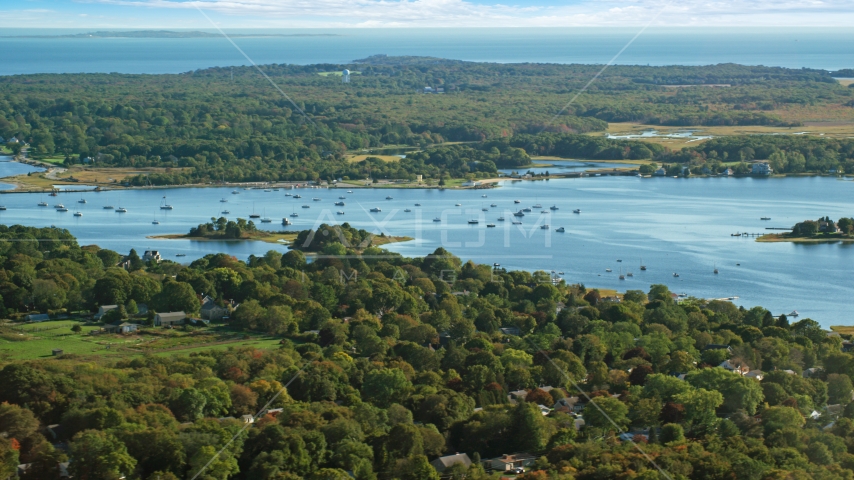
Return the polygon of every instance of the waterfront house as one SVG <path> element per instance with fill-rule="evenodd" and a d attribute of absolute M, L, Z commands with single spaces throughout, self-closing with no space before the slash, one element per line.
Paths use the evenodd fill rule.
<path fill-rule="evenodd" d="M 730 168 L 726 168 L 726 169 L 722 171 L 720 175 L 723 176 L 732 176 L 734 175 L 734 171 Z"/>
<path fill-rule="evenodd" d="M 840 233 L 839 229 L 835 222 L 827 220 L 820 220 L 818 228 L 819 232 L 826 233 Z"/>
<path fill-rule="evenodd" d="M 663 167 L 658 168 L 653 174 L 653 176 L 666 176 L 666 169 Z"/>
<path fill-rule="evenodd" d="M 765 176 L 772 175 L 773 171 L 768 162 L 756 162 L 752 164 L 752 171 L 751 171 L 753 175 L 760 175 Z"/>
<path fill-rule="evenodd" d="M 473 463 L 466 453 L 455 453 L 457 454 L 440 457 L 430 462 L 430 463 L 437 472 L 441 473 L 448 468 L 456 464 L 462 464 L 467 468 Z"/>
<path fill-rule="evenodd" d="M 146 250 L 142 258 L 143 261 L 152 261 L 155 263 L 159 263 L 162 258 L 158 251 L 154 250 Z"/>
<path fill-rule="evenodd" d="M 183 325 L 187 317 L 186 313 L 181 311 L 182 312 L 177 312 L 159 313 L 155 315 L 154 324 L 156 326 L 166 326 Z"/>

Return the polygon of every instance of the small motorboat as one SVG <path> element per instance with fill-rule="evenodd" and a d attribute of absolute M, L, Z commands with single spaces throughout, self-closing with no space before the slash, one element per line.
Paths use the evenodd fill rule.
<path fill-rule="evenodd" d="M 786 315 L 792 317 L 797 317 L 799 316 L 799 312 L 797 310 L 793 310 L 793 311 Z"/>
<path fill-rule="evenodd" d="M 308 209 L 311 207 L 308 205 L 302 205 L 301 209 L 302 208 L 304 209 Z"/>
<path fill-rule="evenodd" d="M 236 195 L 240 194 L 240 192 L 236 190 L 234 190 L 230 193 Z"/>
<path fill-rule="evenodd" d="M 460 207 L 458 206 L 463 206 L 459 203 L 456 203 L 455 206 Z"/>
<path fill-rule="evenodd" d="M 515 220 L 511 222 L 513 223 L 512 224 L 516 225 L 520 225 L 523 223 L 520 221 Z"/>
<path fill-rule="evenodd" d="M 268 218 L 262 218 L 261 221 L 263 223 L 272 223 L 272 219 Z"/>
<path fill-rule="evenodd" d="M 46 207 L 50 205 L 46 202 L 41 202 L 37 205 L 40 207 Z"/>
<path fill-rule="evenodd" d="M 341 200 L 343 200 L 347 198 L 344 196 L 341 196 L 337 197 Z"/>
<path fill-rule="evenodd" d="M 531 208 L 535 208 L 539 209 L 542 208 L 541 204 L 537 203 L 539 204 L 532 205 L 534 206 Z"/>
<path fill-rule="evenodd" d="M 623 261 L 620 259 L 615 260 L 620 263 Z"/>
<path fill-rule="evenodd" d="M 487 196 L 488 195 L 484 194 L 483 193 L 482 198 L 486 198 Z"/>
<path fill-rule="evenodd" d="M 227 199 L 223 198 L 221 198 L 220 202 L 223 203 L 227 203 L 228 201 Z"/>
<path fill-rule="evenodd" d="M 497 204 L 494 204 L 494 203 L 489 206 L 493 208 L 497 207 Z"/>
<path fill-rule="evenodd" d="M 421 204 L 419 203 L 415 203 L 414 206 L 419 207 L 421 207 Z"/>
<path fill-rule="evenodd" d="M 495 228 L 496 226 L 496 225 L 491 223 L 486 225 L 489 228 Z"/>
<path fill-rule="evenodd" d="M 472 219 L 468 221 L 468 224 L 478 224 L 479 222 L 479 221 L 475 219 Z"/>
<path fill-rule="evenodd" d="M 626 276 L 629 277 L 633 277 L 633 273 L 631 272 L 627 272 Z"/>
<path fill-rule="evenodd" d="M 225 210 L 221 212 L 221 214 L 226 215 L 230 214 L 230 211 L 226 210 Z"/>
<path fill-rule="evenodd" d="M 294 214 L 293 212 L 290 216 L 294 218 L 298 217 L 299 216 L 298 214 L 294 212 Z"/>
<path fill-rule="evenodd" d="M 488 208 L 484 207 L 483 206 L 482 211 L 486 212 L 487 210 L 488 212 Z"/>
<path fill-rule="evenodd" d="M 441 222 L 441 218 L 437 217 L 436 216 L 433 220 L 433 222 Z"/>
<path fill-rule="evenodd" d="M 733 237 L 740 237 L 741 235 L 741 233 L 734 233 L 730 235 Z"/>
<path fill-rule="evenodd" d="M 549 224 L 542 224 L 544 225 L 540 226 L 540 229 L 547 230 L 550 228 Z"/>
<path fill-rule="evenodd" d="M 293 195 L 293 198 L 296 199 L 300 199 L 302 198 L 301 195 L 300 195 L 296 194 L 298 195 Z"/>
<path fill-rule="evenodd" d="M 346 213 L 343 211 L 337 211 L 336 214 L 340 215 L 344 215 Z"/>
<path fill-rule="evenodd" d="M 352 190 L 348 190 L 347 193 L 350 194 L 348 193 L 353 193 L 353 191 Z"/>
<path fill-rule="evenodd" d="M 411 212 L 411 209 L 408 209 L 408 208 L 404 210 L 404 212 L 409 213 Z"/>
<path fill-rule="evenodd" d="M 565 232 L 565 228 L 564 227 L 560 227 L 556 229 L 556 232 L 560 232 L 561 233 Z"/>
<path fill-rule="evenodd" d="M 548 208 L 551 209 L 549 210 L 555 211 L 559 209 L 560 208 L 555 205 L 552 206 Z"/>
<path fill-rule="evenodd" d="M 249 217 L 251 219 L 258 219 L 262 216 L 259 214 L 258 214 L 252 213 L 254 214 L 250 214 Z"/>
<path fill-rule="evenodd" d="M 679 274 L 675 272 L 673 273 L 673 277 L 678 278 L 679 276 Z"/>
<path fill-rule="evenodd" d="M 285 216 L 282 220 L 281 224 L 284 226 L 288 226 L 291 225 L 291 221 L 286 217 Z"/>
<path fill-rule="evenodd" d="M 519 212 L 515 212 L 513 215 L 517 217 L 524 217 L 524 213 L 521 211 L 517 211 Z"/>
<path fill-rule="evenodd" d="M 335 202 L 335 205 L 338 206 L 343 206 L 346 204 L 342 201 L 338 201 L 340 202 Z"/>
<path fill-rule="evenodd" d="M 112 209 L 110 210 L 114 209 L 114 206 L 110 205 L 107 205 L 102 208 L 104 209 Z"/>
<path fill-rule="evenodd" d="M 532 212 L 531 208 L 523 208 L 522 211 L 526 213 L 528 213 Z"/>
<path fill-rule="evenodd" d="M 311 199 L 314 200 L 312 201 L 318 202 L 322 200 L 322 199 L 318 197 L 315 197 Z"/>
<path fill-rule="evenodd" d="M 67 208 L 63 207 L 61 208 L 57 208 L 56 211 L 61 212 L 67 212 L 68 210 Z"/>
<path fill-rule="evenodd" d="M 116 209 L 115 212 L 120 213 L 127 213 L 127 209 L 123 207 L 120 207 Z"/>
<path fill-rule="evenodd" d="M 380 208 L 374 207 L 370 209 L 370 212 L 374 213 L 378 213 L 382 211 Z"/>
<path fill-rule="evenodd" d="M 167 204 L 165 205 L 160 206 L 161 211 L 162 210 L 173 210 L 174 207 L 172 205 Z"/>
<path fill-rule="evenodd" d="M 521 201 L 519 200 L 514 200 L 514 203 L 517 204 L 521 203 Z"/>
<path fill-rule="evenodd" d="M 59 195 L 55 192 L 52 192 L 48 195 L 54 197 L 58 196 Z"/>
<path fill-rule="evenodd" d="M 175 257 L 185 257 L 186 255 L 187 254 L 179 253 L 175 255 L 177 256 Z"/>
<path fill-rule="evenodd" d="M 264 189 L 264 192 L 270 192 L 273 190 L 269 189 Z"/>
<path fill-rule="evenodd" d="M 581 213 L 581 209 L 576 209 L 572 211 L 574 212 L 572 213 L 579 214 Z"/>
<path fill-rule="evenodd" d="M 2 205 L 0 205 L 0 211 L 4 211 L 7 210 L 7 207 Z"/>
<path fill-rule="evenodd" d="M 60 209 L 61 208 L 65 208 L 63 204 L 59 203 L 54 206 L 54 208 Z"/>
<path fill-rule="evenodd" d="M 505 221 L 505 219 L 502 215 L 501 217 L 498 217 L 497 221 L 503 221 L 501 222 Z"/>
<path fill-rule="evenodd" d="M 76 212 L 72 215 L 76 217 L 81 217 L 83 216 L 82 212 L 77 211 L 78 212 Z"/>
<path fill-rule="evenodd" d="M 612 269 L 608 268 L 606 269 L 605 270 L 605 271 L 610 273 L 611 271 L 612 273 Z"/>
<path fill-rule="evenodd" d="M 152 223 L 154 225 L 159 225 L 160 223 L 159 221 L 155 220 L 153 220 Z"/>
<path fill-rule="evenodd" d="M 86 204 L 88 202 L 84 199 L 86 198 L 80 198 L 82 199 L 78 200 L 78 203 L 82 204 Z"/>
<path fill-rule="evenodd" d="M 769 217 L 761 217 L 761 220 L 765 221 L 769 221 L 772 219 Z"/>
<path fill-rule="evenodd" d="M 286 195 L 284 196 L 291 196 L 294 195 L 288 192 L 284 194 Z"/>

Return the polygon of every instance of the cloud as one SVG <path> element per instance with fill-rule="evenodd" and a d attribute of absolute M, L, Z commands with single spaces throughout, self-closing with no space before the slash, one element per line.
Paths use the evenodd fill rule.
<path fill-rule="evenodd" d="M 188 16 L 182 14 L 182 20 L 167 20 L 168 12 L 189 11 L 202 8 L 224 27 L 240 28 L 259 27 L 504 27 L 634 26 L 642 25 L 661 13 L 654 25 L 677 26 L 849 26 L 854 19 L 854 2 L 848 0 L 577 0 L 570 4 L 553 5 L 554 0 L 506 0 L 502 3 L 486 3 L 491 0 L 169 0 L 81 0 L 88 2 L 76 4 L 82 9 L 97 4 L 128 12 L 128 25 L 145 17 L 159 18 L 160 24 L 146 25 L 152 27 L 163 26 L 162 21 L 170 22 L 170 26 L 209 27 L 201 15 L 197 20 L 189 17 L 194 24 L 182 23 Z"/>

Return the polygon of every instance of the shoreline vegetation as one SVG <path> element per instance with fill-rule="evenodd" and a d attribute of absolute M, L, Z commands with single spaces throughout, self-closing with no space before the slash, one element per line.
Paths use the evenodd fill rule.
<path fill-rule="evenodd" d="M 854 218 L 844 217 L 836 221 L 826 216 L 815 221 L 811 220 L 807 220 L 796 224 L 789 233 L 772 233 L 761 236 L 756 239 L 757 242 L 782 242 L 805 243 L 821 243 L 854 242 Z"/>
<path fill-rule="evenodd" d="M 260 182 L 413 181 L 420 176 L 425 183 L 494 179 L 502 168 L 525 172 L 537 157 L 654 163 L 672 171 L 748 174 L 757 161 L 766 163 L 775 174 L 854 174 L 854 141 L 846 135 L 854 124 L 854 89 L 842 85 L 827 71 L 747 66 L 729 64 L 698 67 L 614 66 L 604 73 L 583 101 L 553 121 L 553 106 L 565 103 L 567 92 L 581 88 L 598 69 L 595 65 L 494 64 L 413 57 L 375 56 L 340 65 L 265 65 L 261 67 L 299 102 L 296 109 L 277 95 L 252 67 L 211 68 L 175 75 L 76 74 L 0 76 L 5 97 L 0 103 L 0 134 L 9 150 L 17 154 L 23 142 L 31 145 L 30 157 L 67 168 L 91 164 L 103 169 L 130 169 L 120 182 L 133 186 Z M 710 132 L 705 139 L 605 138 L 606 133 L 633 133 L 650 128 L 672 131 L 702 130 Z M 346 85 L 334 72 L 357 72 Z M 406 158 L 394 159 L 393 153 L 406 153 Z M 694 88 L 726 84 L 728 88 Z"/>
<path fill-rule="evenodd" d="M 324 253 L 325 247 L 330 244 L 343 245 L 357 253 L 363 252 L 367 249 L 413 240 L 413 237 L 403 236 L 376 235 L 366 231 L 354 229 L 346 222 L 340 226 L 320 225 L 317 230 L 287 231 L 276 232 L 258 229 L 253 221 L 239 218 L 235 221 L 222 218 L 211 218 L 211 222 L 194 227 L 186 234 L 168 234 L 152 235 L 145 238 L 156 239 L 205 241 L 258 241 L 282 245 L 290 245 L 291 249 L 300 250 L 308 254 Z"/>

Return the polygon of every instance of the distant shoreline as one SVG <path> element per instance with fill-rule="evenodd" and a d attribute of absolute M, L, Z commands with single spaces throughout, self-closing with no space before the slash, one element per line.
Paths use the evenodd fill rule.
<path fill-rule="evenodd" d="M 0 38 L 58 39 L 59 38 L 77 39 L 100 38 L 143 38 L 147 39 L 154 38 L 179 39 L 188 38 L 219 38 L 224 35 L 218 33 L 195 31 L 182 32 L 162 30 L 141 30 L 137 31 L 102 31 L 74 34 L 52 35 L 22 35 L 0 36 Z M 265 33 L 263 34 L 229 34 L 229 37 L 236 38 L 303 37 L 339 37 L 339 34 L 328 34 L 324 33 L 312 34 L 308 33 L 302 34 L 287 34 Z"/>

